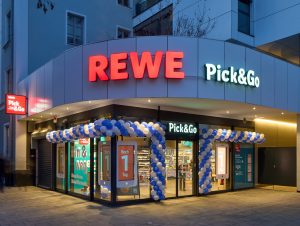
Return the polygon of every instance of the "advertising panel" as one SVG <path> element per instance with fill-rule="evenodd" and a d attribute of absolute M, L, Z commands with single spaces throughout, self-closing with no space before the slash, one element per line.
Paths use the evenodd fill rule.
<path fill-rule="evenodd" d="M 10 94 L 6 94 L 6 114 L 22 115 L 26 115 L 27 111 L 27 105 L 26 96 L 22 96 Z"/>
<path fill-rule="evenodd" d="M 241 144 L 240 149 L 235 148 L 234 159 L 234 189 L 253 187 L 254 185 L 253 158 L 254 151 L 253 146 L 254 145 Z"/>
<path fill-rule="evenodd" d="M 118 195 L 138 195 L 139 191 L 138 186 L 138 178 L 137 155 L 137 143 L 133 141 L 124 142 L 122 141 L 118 141 L 117 146 L 117 183 Z"/>

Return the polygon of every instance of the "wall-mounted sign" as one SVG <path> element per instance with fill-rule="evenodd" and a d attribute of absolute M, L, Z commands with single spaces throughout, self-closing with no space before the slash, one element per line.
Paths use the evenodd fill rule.
<path fill-rule="evenodd" d="M 206 80 L 212 80 L 214 76 L 214 79 L 219 82 L 230 83 L 231 83 L 248 86 L 258 88 L 260 85 L 260 81 L 259 77 L 255 75 L 255 71 L 251 70 L 246 71 L 245 69 L 241 68 L 237 70 L 235 70 L 232 66 L 227 69 L 223 69 L 222 70 L 221 65 L 216 65 L 208 63 L 206 64 L 205 65 L 205 74 Z"/>
<path fill-rule="evenodd" d="M 26 115 L 27 111 L 27 105 L 26 96 L 15 95 L 11 94 L 6 94 L 6 113 L 9 114 L 22 115 Z"/>
<path fill-rule="evenodd" d="M 197 127 L 193 124 L 185 123 L 169 122 L 168 125 L 168 132 L 171 133 L 189 134 L 196 134 L 197 132 Z"/>
<path fill-rule="evenodd" d="M 102 55 L 98 55 L 89 57 L 89 82 L 96 82 L 98 78 L 103 81 L 112 80 L 125 80 L 129 78 L 129 74 L 127 70 L 129 64 L 130 64 L 133 72 L 133 77 L 136 79 L 140 79 L 144 78 L 144 75 L 147 74 L 149 78 L 154 79 L 158 78 L 159 72 L 161 68 L 163 61 L 164 63 L 164 74 L 166 79 L 182 79 L 185 77 L 185 73 L 181 71 L 183 65 L 182 60 L 184 56 L 183 52 L 168 51 L 165 53 L 161 51 L 157 51 L 154 56 L 149 52 L 142 52 L 140 58 L 138 52 L 130 52 L 129 54 L 125 52 L 119 53 L 115 53 L 110 55 L 110 61 L 106 56 Z M 164 56 L 166 58 L 163 60 Z"/>

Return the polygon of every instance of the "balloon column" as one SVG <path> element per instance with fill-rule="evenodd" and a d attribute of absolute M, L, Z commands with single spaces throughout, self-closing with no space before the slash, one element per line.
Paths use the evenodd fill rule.
<path fill-rule="evenodd" d="M 199 194 L 208 194 L 212 188 L 211 181 L 211 162 L 210 158 L 212 155 L 212 144 L 214 141 L 242 143 L 259 144 L 263 143 L 265 141 L 264 134 L 260 134 L 255 132 L 241 131 L 234 131 L 223 129 L 200 129 L 200 140 L 199 163 Z"/>
<path fill-rule="evenodd" d="M 166 182 L 165 177 L 166 173 L 165 154 L 166 145 L 165 144 L 165 128 L 160 123 L 146 122 L 138 123 L 140 122 L 126 122 L 122 120 L 117 120 L 100 119 L 92 123 L 84 125 L 80 125 L 63 130 L 56 131 L 52 131 L 47 133 L 46 138 L 49 142 L 54 143 L 63 143 L 73 141 L 80 138 L 92 138 L 102 136 L 107 136 L 109 137 L 118 135 L 136 137 L 147 137 L 151 139 L 151 175 L 150 180 L 151 188 L 151 197 L 155 200 L 161 200 L 165 199 L 165 186 Z"/>

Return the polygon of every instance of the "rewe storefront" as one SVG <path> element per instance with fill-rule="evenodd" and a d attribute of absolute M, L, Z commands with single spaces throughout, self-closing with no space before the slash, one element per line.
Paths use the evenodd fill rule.
<path fill-rule="evenodd" d="M 248 188 L 253 188 L 257 182 L 257 151 L 267 138 L 262 131 L 256 131 L 255 123 L 248 113 L 255 106 L 273 114 L 283 111 L 295 114 L 299 111 L 296 96 L 298 92 L 298 67 L 245 47 L 225 42 L 203 39 L 175 37 L 143 37 L 102 42 L 81 46 L 67 51 L 38 69 L 19 84 L 19 94 L 28 96 L 28 113 L 26 118 L 35 120 L 35 129 L 31 134 L 31 149 L 37 150 L 37 185 L 43 187 L 78 196 L 113 204 L 197 195 Z"/>

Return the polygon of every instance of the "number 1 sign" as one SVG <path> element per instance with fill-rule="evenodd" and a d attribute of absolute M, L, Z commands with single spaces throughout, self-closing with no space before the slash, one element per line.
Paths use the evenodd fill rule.
<path fill-rule="evenodd" d="M 117 186 L 118 188 L 129 187 L 131 187 L 136 186 L 137 182 L 137 156 L 136 152 L 137 146 L 136 142 L 125 142 L 119 141 L 117 147 L 117 159 L 118 157 L 117 166 L 117 179 L 118 177 Z"/>

